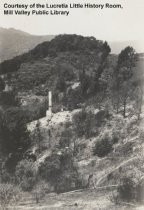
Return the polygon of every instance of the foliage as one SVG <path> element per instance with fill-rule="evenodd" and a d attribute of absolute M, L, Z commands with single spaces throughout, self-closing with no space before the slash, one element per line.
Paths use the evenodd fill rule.
<path fill-rule="evenodd" d="M 35 170 L 33 162 L 31 162 L 27 160 L 23 160 L 21 161 L 17 164 L 15 172 L 16 180 L 19 185 L 22 189 L 22 190 L 27 191 L 33 190 L 32 189 L 33 187 L 36 182 L 36 170 Z"/>
<path fill-rule="evenodd" d="M 39 170 L 41 176 L 47 180 L 51 180 L 51 178 L 53 182 L 54 181 L 58 178 L 57 177 L 60 172 L 60 156 L 53 154 L 49 157 L 47 157 L 45 161 L 41 166 Z"/>
<path fill-rule="evenodd" d="M 9 204 L 13 205 L 19 200 L 20 196 L 20 192 L 19 188 L 14 186 L 11 184 L 0 184 L 0 202 L 1 208 L 4 210 L 5 208 L 6 210 Z"/>
<path fill-rule="evenodd" d="M 79 112 L 74 115 L 72 120 L 73 120 L 74 131 L 78 137 L 81 137 L 85 135 L 85 136 L 89 138 L 90 137 L 93 135 L 93 128 L 95 120 L 95 115 L 91 112 L 86 112 L 83 108 L 83 110 Z"/>
<path fill-rule="evenodd" d="M 89 87 L 90 89 L 91 81 L 91 77 L 85 73 L 84 69 L 82 73 L 81 72 L 79 76 L 80 84 L 80 90 L 83 97 L 86 97 L 88 93 Z"/>
<path fill-rule="evenodd" d="M 123 50 L 121 52 L 119 55 L 118 62 L 118 66 L 119 68 L 126 67 L 127 67 L 127 69 L 124 73 L 123 71 L 123 79 L 126 80 L 130 78 L 132 73 L 133 72 L 129 72 L 128 69 L 132 70 L 130 69 L 133 69 L 131 68 L 135 66 L 137 58 L 135 51 L 136 50 L 132 49 L 134 48 L 129 46 L 127 47 Z"/>
<path fill-rule="evenodd" d="M 96 143 L 93 150 L 93 154 L 98 156 L 99 157 L 103 157 L 109 154 L 113 149 L 113 144 L 112 140 L 108 134 L 106 132 L 105 135 L 102 136 Z"/>
<path fill-rule="evenodd" d="M 40 153 L 42 148 L 42 143 L 43 137 L 41 133 L 41 127 L 40 129 L 41 124 L 39 120 L 38 119 L 36 126 L 36 127 L 34 131 L 34 140 L 38 148 L 38 152 Z"/>
<path fill-rule="evenodd" d="M 21 110 L 17 108 L 8 108 L 3 115 L 2 120 L 0 125 L 1 137 L 1 142 L 0 142 L 4 152 L 8 154 L 11 153 L 17 153 L 22 154 L 30 145 L 29 132 L 27 131 L 27 127 L 26 127 L 24 115 L 23 116 L 22 110 Z"/>
<path fill-rule="evenodd" d="M 58 151 L 57 153 L 53 153 L 50 157 L 47 157 L 44 163 L 40 166 L 39 171 L 40 176 L 49 182 L 54 186 L 54 190 L 57 192 L 62 192 L 77 188 L 78 182 L 79 184 L 79 179 L 77 171 L 75 167 L 74 166 L 72 157 L 69 151 L 68 153 L 65 151 Z"/>
<path fill-rule="evenodd" d="M 110 48 L 107 43 L 97 40 L 93 37 L 85 37 L 74 35 L 59 35 L 49 42 L 46 42 L 39 45 L 34 49 L 29 52 L 15 58 L 2 63 L 0 66 L 1 72 L 18 71 L 12 75 L 12 82 L 14 87 L 18 91 L 32 90 L 35 94 L 40 95 L 47 95 L 48 90 L 51 89 L 57 96 L 57 101 L 59 93 L 63 92 L 67 99 L 62 105 L 66 106 L 70 109 L 78 108 L 78 104 L 83 102 L 85 97 L 89 95 L 94 75 L 95 75 L 96 81 L 93 83 L 97 83 L 105 67 L 106 59 L 110 51 Z M 80 80 L 80 88 L 76 90 L 74 88 L 69 92 L 66 91 L 71 88 L 71 82 Z M 94 90 L 92 94 L 96 94 Z M 103 66 L 102 68 L 99 66 Z"/>
<path fill-rule="evenodd" d="M 118 187 L 117 189 L 118 193 L 118 197 L 120 201 L 131 202 L 129 201 L 134 201 L 136 197 L 136 185 L 134 181 L 130 178 L 128 177 L 124 177 L 121 181 L 121 182 Z"/>
<path fill-rule="evenodd" d="M 72 129 L 68 128 L 64 128 L 66 129 L 61 133 L 61 135 L 59 143 L 60 148 L 62 148 L 69 147 L 71 143 L 73 136 Z"/>
<path fill-rule="evenodd" d="M 38 182 L 37 182 L 32 191 L 33 192 L 31 192 L 34 199 L 36 203 L 39 203 L 44 197 L 47 193 L 51 192 L 51 187 L 49 183 L 46 181 L 42 180 Z"/>
<path fill-rule="evenodd" d="M 134 67 L 136 66 L 137 56 L 134 49 L 131 47 L 129 46 L 122 50 L 118 57 L 117 65 L 114 72 L 113 88 L 115 97 L 116 98 L 117 108 L 117 113 L 121 104 L 123 107 L 123 116 L 126 117 L 126 108 L 128 101 L 128 99 L 131 99 L 132 91 L 133 91 L 135 87 L 133 81 L 134 75 Z"/>
<path fill-rule="evenodd" d="M 118 204 L 122 202 L 137 202 L 143 204 L 144 187 L 143 183 L 143 179 L 137 182 L 131 177 L 123 176 L 117 188 L 117 192 L 114 193 L 112 199 L 115 204 Z"/>
<path fill-rule="evenodd" d="M 139 203 L 144 203 L 144 181 L 142 178 L 138 183 L 136 187 L 136 190 L 137 194 L 136 198 Z"/>
<path fill-rule="evenodd" d="M 33 197 L 36 202 L 37 205 L 39 203 L 41 199 L 43 199 L 45 195 L 44 191 L 43 186 L 39 186 L 35 188 L 32 193 Z"/>
<path fill-rule="evenodd" d="M 75 109 L 80 108 L 80 106 L 84 101 L 84 99 L 81 93 L 81 89 L 79 88 L 77 88 L 73 90 L 71 89 L 69 90 L 66 101 L 66 105 L 68 108 L 68 110 L 72 110 Z"/>
<path fill-rule="evenodd" d="M 4 90 L 5 86 L 3 79 L 0 77 L 0 91 Z"/>
<path fill-rule="evenodd" d="M 9 92 L 4 92 L 0 93 L 0 105 L 7 106 L 19 106 L 20 104 L 18 98 L 17 99 L 15 91 L 11 91 Z"/>
<path fill-rule="evenodd" d="M 74 35 L 59 35 L 49 42 L 45 42 L 41 44 L 40 44 L 28 53 L 26 53 L 20 56 L 18 56 L 13 59 L 8 60 L 1 63 L 0 68 L 1 73 L 6 73 L 10 72 L 17 71 L 22 63 L 25 62 L 25 63 L 30 61 L 33 60 L 37 60 L 37 59 L 46 57 L 48 55 L 55 57 L 56 56 L 58 52 L 77 51 L 84 52 L 82 51 L 92 50 L 96 50 L 97 52 L 102 51 L 104 52 L 104 56 L 106 53 L 108 48 L 108 50 L 110 49 L 108 45 L 107 44 L 97 40 L 93 37 L 85 37 Z"/>

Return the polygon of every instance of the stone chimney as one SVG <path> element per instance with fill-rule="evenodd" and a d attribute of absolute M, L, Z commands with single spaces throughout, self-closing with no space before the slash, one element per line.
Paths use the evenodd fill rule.
<path fill-rule="evenodd" d="M 50 117 L 52 116 L 52 92 L 50 90 L 48 93 L 48 109 L 46 113 L 47 116 Z"/>

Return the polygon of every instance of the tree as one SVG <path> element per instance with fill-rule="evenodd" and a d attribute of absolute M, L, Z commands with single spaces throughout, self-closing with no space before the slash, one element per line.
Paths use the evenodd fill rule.
<path fill-rule="evenodd" d="M 4 90 L 5 86 L 5 84 L 1 77 L 0 78 L 0 91 Z"/>
<path fill-rule="evenodd" d="M 4 155 L 7 156 L 6 163 L 6 165 L 7 169 L 12 170 L 16 167 L 15 166 L 19 160 L 23 157 L 24 152 L 27 150 L 30 145 L 30 142 L 29 133 L 26 126 L 24 114 L 20 108 L 8 108 L 2 116 L 1 114 L 0 127 L 0 137 L 1 135 L 0 143 L 1 149 Z"/>
<path fill-rule="evenodd" d="M 123 105 L 123 115 L 125 118 L 127 101 L 130 96 L 131 90 L 133 85 L 133 81 L 132 79 L 134 74 L 133 70 L 136 64 L 137 57 L 135 51 L 132 47 L 129 46 L 122 50 L 118 57 L 117 65 L 115 70 L 114 73 L 113 89 L 115 93 L 116 96 L 117 112 L 118 113 L 120 105 L 120 101 Z"/>
<path fill-rule="evenodd" d="M 128 101 L 128 100 L 131 96 L 132 92 L 133 92 L 132 83 L 131 81 L 125 81 L 121 87 L 119 94 L 120 94 L 120 101 L 122 105 L 123 109 L 123 116 L 126 117 L 126 108 Z"/>
<path fill-rule="evenodd" d="M 43 139 L 43 137 L 42 137 L 40 128 L 41 124 L 39 120 L 38 120 L 36 125 L 35 134 L 34 133 L 35 137 L 35 140 L 38 147 L 38 151 L 40 154 L 41 150 L 41 143 Z"/>
<path fill-rule="evenodd" d="M 135 106 L 138 119 L 140 119 L 140 114 L 141 116 L 143 102 L 144 90 L 144 77 L 143 64 L 143 60 L 139 58 L 136 66 L 136 73 L 134 79 L 135 91 L 133 95 L 134 95 Z"/>
<path fill-rule="evenodd" d="M 142 111 L 143 100 L 144 92 L 144 76 L 142 76 L 142 78 L 139 83 L 138 90 L 138 95 L 137 93 L 138 98 L 137 96 L 138 100 L 137 99 L 138 103 L 138 105 L 137 103 L 138 107 L 138 119 L 140 119 L 140 115 Z"/>
<path fill-rule="evenodd" d="M 89 89 L 91 82 L 90 84 L 91 79 L 89 75 L 86 75 L 85 70 L 83 70 L 82 73 L 81 72 L 79 76 L 80 84 L 81 92 L 83 97 L 84 97 L 87 95 L 88 87 Z"/>
<path fill-rule="evenodd" d="M 111 50 L 107 42 L 104 42 L 102 46 L 100 59 L 99 60 L 99 64 L 97 69 L 94 74 L 94 77 L 92 78 L 90 90 L 91 94 L 94 95 L 100 92 L 98 91 L 101 91 L 101 79 L 102 79 L 101 77 L 103 72 L 106 67 L 107 63 L 107 58 Z"/>
<path fill-rule="evenodd" d="M 19 106 L 20 103 L 16 95 L 16 92 L 14 91 L 10 91 L 8 92 L 2 92 L 0 95 L 0 105 L 5 106 L 11 106 L 9 107 L 14 106 Z"/>

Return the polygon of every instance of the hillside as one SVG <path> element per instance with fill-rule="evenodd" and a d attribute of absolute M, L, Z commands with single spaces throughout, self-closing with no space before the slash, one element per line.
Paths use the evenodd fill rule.
<path fill-rule="evenodd" d="M 53 35 L 43 35 L 39 36 L 35 35 L 32 35 L 23 31 L 11 28 L 7 29 L 3 28 L 0 28 L 0 63 L 6 60 L 12 59 L 13 58 L 24 53 L 25 53 L 34 48 L 39 44 L 43 42 L 52 40 L 55 36 Z M 125 48 L 127 46 L 133 46 L 138 53 L 142 53 L 144 50 L 144 45 L 143 41 L 139 42 L 141 41 L 117 41 L 113 42 L 109 42 L 109 44 L 111 48 L 111 53 L 114 54 L 119 54 L 121 50 Z"/>
<path fill-rule="evenodd" d="M 24 53 L 27 52 L 32 49 L 37 45 L 42 42 L 51 40 L 51 39 L 55 37 L 51 35 L 43 36 L 38 36 L 32 35 L 22 31 L 11 28 L 7 29 L 3 28 L 0 28 L 0 62 L 10 59 L 16 56 Z"/>
<path fill-rule="evenodd" d="M 28 92 L 32 91 L 33 94 L 46 96 L 49 88 L 54 92 L 55 102 L 61 104 L 65 103 L 69 106 L 74 106 L 79 103 L 82 102 L 82 98 L 84 98 L 84 94 L 80 96 L 79 88 L 73 88 L 73 84 L 79 82 L 81 80 L 85 80 L 84 82 L 88 83 L 87 90 L 82 90 L 86 92 L 91 91 L 96 88 L 91 84 L 90 88 L 90 78 L 97 80 L 101 75 L 105 65 L 107 65 L 106 71 L 110 68 L 112 72 L 112 67 L 117 58 L 114 56 L 110 56 L 109 61 L 105 61 L 110 51 L 108 44 L 92 37 L 85 37 L 74 35 L 59 35 L 54 39 L 49 42 L 45 42 L 39 45 L 35 48 L 29 52 L 10 60 L 4 62 L 0 64 L 0 70 L 2 74 L 7 73 L 11 73 L 10 78 L 11 76 L 11 84 L 17 91 L 22 92 Z M 74 95 L 75 90 L 77 93 L 77 98 L 72 102 Z M 65 100 L 65 95 L 69 95 L 71 97 L 69 99 Z M 108 66 L 106 62 L 109 62 Z M 93 75 L 97 74 L 96 77 Z"/>
<path fill-rule="evenodd" d="M 126 175 L 134 179 L 136 184 L 143 176 L 143 155 L 142 155 L 144 146 L 143 139 L 143 114 L 140 122 L 138 124 L 135 116 L 123 119 L 121 115 L 111 115 L 109 120 L 102 123 L 99 128 L 99 134 L 95 137 L 88 138 L 82 137 L 77 139 L 76 144 L 78 148 L 74 158 L 75 163 L 77 167 L 80 178 L 82 182 L 82 186 L 85 186 L 88 182 L 90 175 L 93 175 L 89 183 L 89 188 L 82 188 L 82 189 L 70 192 L 66 192 L 59 195 L 53 194 L 44 198 L 38 209 L 58 209 L 75 209 L 75 205 L 77 209 L 85 208 L 83 209 L 90 209 L 103 210 L 108 208 L 121 210 L 125 209 L 129 210 L 134 209 L 142 209 L 143 207 L 138 208 L 138 205 L 130 203 L 122 203 L 118 205 L 115 205 L 114 200 L 114 194 L 118 185 L 121 181 L 122 177 Z M 52 155 L 51 152 L 54 148 L 58 148 L 58 141 L 61 142 L 58 136 L 60 137 L 66 124 L 73 124 L 72 118 L 76 113 L 78 114 L 82 110 L 75 110 L 72 112 L 60 112 L 53 115 L 49 124 L 48 123 L 48 117 L 40 118 L 40 125 L 41 135 L 43 135 L 43 143 L 44 145 L 48 144 L 46 134 L 49 129 L 53 130 L 51 140 L 51 149 L 47 149 L 43 151 L 35 163 L 35 167 L 39 167 Z M 109 154 L 104 157 L 99 157 L 94 155 L 93 150 L 96 143 L 104 137 L 109 138 L 117 138 L 116 142 L 113 145 L 113 150 Z M 29 200 L 26 205 L 28 209 L 32 208 L 36 208 L 35 203 L 31 204 L 34 198 L 29 196 Z M 28 129 L 34 132 L 37 121 L 34 121 L 28 125 Z M 95 110 L 91 108 L 97 120 L 99 110 Z M 63 155 L 64 151 L 64 147 L 63 147 L 57 151 L 59 155 Z M 69 148 L 73 148 L 73 141 L 71 138 Z M 23 202 L 16 208 L 22 208 Z M 89 110 L 88 106 L 86 110 Z"/>
<path fill-rule="evenodd" d="M 143 176 L 144 172 L 143 165 L 144 158 L 143 154 L 144 144 L 143 140 L 144 134 L 143 124 L 144 120 L 143 93 L 144 76 L 143 69 L 143 54 L 138 55 L 132 47 L 128 46 L 122 50 L 118 56 L 110 54 L 110 48 L 107 42 L 104 42 L 93 37 L 86 37 L 75 35 L 59 35 L 49 42 L 45 42 L 40 44 L 30 51 L 13 59 L 1 63 L 0 68 L 1 73 L 0 82 L 0 148 L 1 168 L 0 183 L 0 195 L 11 193 L 10 194 L 8 203 L 2 203 L 8 196 L 2 197 L 1 202 L 1 206 L 13 204 L 15 209 L 89 209 L 104 210 L 110 208 L 114 210 L 130 209 L 138 209 L 139 205 L 143 208 L 144 181 Z M 50 97 L 48 100 L 48 91 L 52 91 L 52 113 L 48 107 Z"/>

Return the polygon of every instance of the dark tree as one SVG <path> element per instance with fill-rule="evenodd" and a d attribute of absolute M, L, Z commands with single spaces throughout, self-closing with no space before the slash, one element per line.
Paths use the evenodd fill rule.
<path fill-rule="evenodd" d="M 0 78 L 0 91 L 4 90 L 5 86 L 5 84 L 1 77 Z"/>
<path fill-rule="evenodd" d="M 117 114 L 118 113 L 120 105 L 121 102 L 123 106 L 123 115 L 125 118 L 126 111 L 126 107 L 129 96 L 130 98 L 131 91 L 133 87 L 133 82 L 134 68 L 136 65 L 137 57 L 134 49 L 133 48 L 128 46 L 124 50 L 123 49 L 119 55 L 116 68 L 114 72 L 114 90 L 116 97 Z"/>
<path fill-rule="evenodd" d="M 7 160 L 7 165 L 8 169 L 13 169 L 18 161 L 21 159 L 25 151 L 29 148 L 30 144 L 29 131 L 28 133 L 27 127 L 25 122 L 25 118 L 21 110 L 17 108 L 8 108 L 3 115 L 1 113 L 0 128 L 0 146 L 3 154 L 8 157 Z"/>

